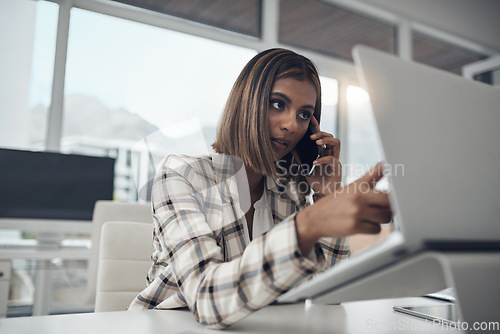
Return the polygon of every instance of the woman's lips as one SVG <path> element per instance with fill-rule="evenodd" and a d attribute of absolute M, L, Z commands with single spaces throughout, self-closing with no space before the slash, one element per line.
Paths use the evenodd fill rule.
<path fill-rule="evenodd" d="M 278 149 L 279 150 L 283 150 L 287 148 L 289 144 L 289 140 L 288 140 L 284 138 L 272 138 L 271 140 L 274 147 Z"/>

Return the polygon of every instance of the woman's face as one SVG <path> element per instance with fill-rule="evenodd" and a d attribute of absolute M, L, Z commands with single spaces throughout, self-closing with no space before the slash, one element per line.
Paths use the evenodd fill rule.
<path fill-rule="evenodd" d="M 304 135 L 307 130 L 310 120 L 314 113 L 314 107 L 316 103 L 316 90 L 312 83 L 308 80 L 300 81 L 293 78 L 285 78 L 276 80 L 271 90 L 268 113 L 269 121 L 269 131 L 271 139 L 271 144 L 276 157 L 276 161 L 283 157 L 292 150 Z"/>

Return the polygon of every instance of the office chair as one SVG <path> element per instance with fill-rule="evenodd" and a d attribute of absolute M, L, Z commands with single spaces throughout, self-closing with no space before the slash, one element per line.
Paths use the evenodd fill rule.
<path fill-rule="evenodd" d="M 87 267 L 87 285 L 83 288 L 65 288 L 55 291 L 53 298 L 56 301 L 80 305 L 92 309 L 94 306 L 96 295 L 96 290 L 97 272 L 100 248 L 101 230 L 104 223 L 111 221 L 129 221 L 143 223 L 152 229 L 152 216 L 150 204 L 136 203 L 128 203 L 113 201 L 97 201 L 94 208 L 92 220 L 92 245 L 90 251 L 90 256 Z M 152 237 L 150 233 L 150 244 Z"/>
<path fill-rule="evenodd" d="M 146 287 L 146 274 L 151 266 L 152 242 L 152 234 L 153 228 L 152 224 L 146 224 L 134 222 L 107 222 L 102 226 L 97 279 L 95 312 L 101 312 L 125 310 L 136 296 Z"/>

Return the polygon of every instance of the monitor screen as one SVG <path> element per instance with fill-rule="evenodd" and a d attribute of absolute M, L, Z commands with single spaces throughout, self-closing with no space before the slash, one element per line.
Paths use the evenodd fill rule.
<path fill-rule="evenodd" d="M 69 154 L 0 149 L 0 218 L 64 219 L 73 220 L 91 220 L 95 201 L 100 200 L 111 200 L 113 195 L 114 167 L 115 159 L 104 157 L 97 157 Z"/>

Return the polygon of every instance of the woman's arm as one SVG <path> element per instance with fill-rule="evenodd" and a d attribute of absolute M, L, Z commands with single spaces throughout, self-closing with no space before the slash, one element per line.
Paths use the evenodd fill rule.
<path fill-rule="evenodd" d="M 223 206 L 217 199 L 217 187 L 210 183 L 206 176 L 201 174 L 190 166 L 178 161 L 169 161 L 154 183 L 152 197 L 156 225 L 155 229 L 162 249 L 162 256 L 187 304 L 200 323 L 215 328 L 225 328 L 273 301 L 282 293 L 322 269 L 325 259 L 319 255 L 318 264 L 304 258 L 298 246 L 297 233 L 293 216 L 286 219 L 267 233 L 249 243 L 240 257 L 228 262 L 224 262 L 224 251 L 216 237 L 219 232 L 226 233 L 232 228 L 238 227 L 227 214 L 232 208 Z M 224 247 L 241 247 L 243 241 L 234 238 L 226 240 L 230 244 Z M 161 289 L 166 287 L 158 286 L 155 295 L 161 295 Z"/>
<path fill-rule="evenodd" d="M 296 215 L 296 224 L 299 247 L 303 254 L 307 254 L 320 237 L 335 237 L 340 238 L 358 233 L 375 234 L 380 232 L 380 224 L 389 223 L 392 218 L 392 214 L 387 193 L 373 189 L 377 183 L 383 176 L 382 164 L 379 164 L 355 182 L 338 189 L 331 194 L 323 197 L 313 205 L 303 209 Z"/>

